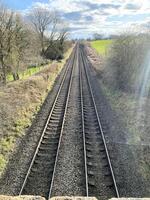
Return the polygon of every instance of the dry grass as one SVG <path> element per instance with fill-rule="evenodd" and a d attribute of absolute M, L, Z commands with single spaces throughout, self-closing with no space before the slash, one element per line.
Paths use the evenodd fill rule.
<path fill-rule="evenodd" d="M 60 72 L 71 52 L 71 48 L 65 55 L 65 59 L 58 63 L 57 62 L 47 66 L 44 69 L 25 80 L 20 80 L 15 82 L 9 83 L 5 86 L 0 88 L 0 175 L 5 168 L 11 154 L 11 153 L 15 147 L 15 143 L 17 138 L 21 137 L 25 134 L 25 130 L 31 125 L 33 118 L 39 109 L 43 102 L 47 94 L 51 89 L 54 83 L 56 78 Z"/>

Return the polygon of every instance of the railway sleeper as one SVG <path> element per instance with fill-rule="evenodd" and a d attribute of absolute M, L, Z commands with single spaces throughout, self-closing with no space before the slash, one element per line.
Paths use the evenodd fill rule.
<path fill-rule="evenodd" d="M 86 141 L 85 144 L 91 146 L 93 145 L 93 142 L 91 141 Z"/>
<path fill-rule="evenodd" d="M 43 145 L 45 146 L 41 145 L 39 148 L 39 150 L 41 150 L 52 151 L 50 150 L 56 151 L 57 150 L 57 146 L 55 145 Z"/>
<path fill-rule="evenodd" d="M 91 111 L 89 110 L 90 111 L 86 113 L 89 113 L 85 115 L 84 119 L 87 120 L 91 121 L 91 113 L 90 115 Z M 94 110 L 92 117 L 93 115 L 92 121 L 97 121 L 97 119 L 95 115 L 95 111 Z"/>
<path fill-rule="evenodd" d="M 55 152 L 57 151 L 55 150 L 51 147 L 49 148 L 40 148 L 38 153 L 42 153 L 40 154 L 44 153 L 42 154 L 46 153 L 50 153 L 50 155 L 54 153 Z"/>
<path fill-rule="evenodd" d="M 52 113 L 51 118 L 57 118 L 58 119 L 59 117 L 59 120 L 62 116 L 63 118 L 63 112 L 62 112 L 58 114 Z"/>
<path fill-rule="evenodd" d="M 39 159 L 35 161 L 34 162 L 33 167 L 32 165 L 33 169 L 35 168 L 36 169 L 43 169 L 44 166 L 44 168 L 47 167 L 49 168 L 53 166 L 55 161 L 54 158 L 55 157 L 51 158 L 49 158 L 45 163 L 45 160 Z"/>
<path fill-rule="evenodd" d="M 102 154 L 104 155 L 101 155 L 102 160 L 103 159 L 107 159 L 107 155 L 106 154 Z"/>
<path fill-rule="evenodd" d="M 60 125 L 62 124 L 57 125 L 51 124 L 50 123 L 47 127 L 45 132 L 48 134 L 52 132 L 53 131 L 57 132 L 60 131 L 62 126 Z"/>
<path fill-rule="evenodd" d="M 32 173 L 31 174 L 33 174 L 35 176 L 37 175 L 35 173 L 38 173 L 39 176 L 39 173 L 44 175 L 45 174 L 49 173 L 50 169 L 54 165 L 54 162 L 52 163 L 51 164 L 49 163 L 49 164 L 42 164 L 41 162 L 40 164 L 37 164 L 34 166 L 35 167 L 35 169 L 38 169 L 37 171 L 35 171 L 34 172 L 32 171 Z M 43 172 L 38 172 L 38 170 L 41 171 L 43 170 Z M 40 170 L 41 169 L 41 170 Z"/>
<path fill-rule="evenodd" d="M 107 162 L 103 163 L 105 162 L 102 163 L 102 167 L 107 168 L 105 167 L 109 168 L 108 160 Z"/>
<path fill-rule="evenodd" d="M 101 146 L 100 148 L 100 152 L 105 152 L 106 151 L 104 146 Z"/>
<path fill-rule="evenodd" d="M 98 131 L 98 134 L 96 131 L 93 135 L 93 132 L 91 135 L 91 132 L 86 132 L 85 135 L 86 139 L 93 139 L 97 138 L 97 139 L 101 138 Z"/>
<path fill-rule="evenodd" d="M 93 119 L 91 118 L 95 116 L 95 111 L 93 110 L 88 109 L 90 110 L 85 110 L 83 111 L 85 116 L 86 116 L 88 117 L 84 120 L 88 120 Z"/>
<path fill-rule="evenodd" d="M 51 159 L 49 160 L 44 161 L 44 165 L 50 165 L 54 164 L 54 160 Z M 34 163 L 36 165 L 40 164 L 38 165 L 42 164 L 43 166 L 43 160 L 35 160 Z"/>
<path fill-rule="evenodd" d="M 91 154 L 87 153 L 87 158 L 91 159 L 92 157 L 93 159 L 93 154 Z"/>
<path fill-rule="evenodd" d="M 99 145 L 100 145 L 98 140 L 96 140 L 92 139 L 94 140 L 86 143 L 87 147 L 89 147 L 90 149 L 91 145 L 93 149 L 94 146 L 99 147 Z M 95 139 L 97 139 L 96 137 Z"/>
<path fill-rule="evenodd" d="M 53 114 L 50 119 L 52 120 L 56 120 L 59 121 L 61 119 L 57 116 L 53 116 Z"/>
<path fill-rule="evenodd" d="M 93 153 L 93 149 L 89 147 L 86 147 L 86 151 L 91 153 L 92 151 Z"/>
<path fill-rule="evenodd" d="M 85 125 L 85 132 L 86 132 L 90 131 L 91 133 L 92 134 L 97 132 L 101 133 L 100 132 L 98 125 L 97 127 L 86 127 Z"/>
<path fill-rule="evenodd" d="M 94 171 L 90 170 L 88 170 L 88 175 L 94 177 L 92 176 L 96 176 L 95 175 Z"/>
<path fill-rule="evenodd" d="M 52 129 L 61 128 L 62 126 L 61 125 L 61 121 L 60 119 L 60 124 L 56 125 L 51 122 L 49 123 L 46 129 L 47 130 L 51 131 Z"/>
<path fill-rule="evenodd" d="M 42 174 L 42 176 L 46 174 L 47 176 L 48 172 L 50 175 L 53 171 L 53 167 L 51 167 L 45 168 L 44 164 L 43 167 L 44 165 L 44 170 L 40 170 L 39 168 L 33 168 L 32 166 L 31 171 L 29 177 L 35 178 L 35 175 L 36 177 L 38 172 L 38 176 L 41 176 Z"/>
<path fill-rule="evenodd" d="M 97 167 L 97 164 L 92 162 L 87 161 L 87 166 L 92 167 Z"/>
<path fill-rule="evenodd" d="M 46 153 L 38 152 L 37 155 L 39 157 L 43 157 L 44 160 L 46 158 L 44 157 L 49 158 L 50 156 L 53 157 L 51 156 L 56 156 L 55 153 L 51 154 L 50 153 Z"/>
<path fill-rule="evenodd" d="M 63 112 L 64 114 L 64 107 L 63 109 L 59 109 L 59 111 L 53 110 L 53 113 L 52 114 L 56 116 L 60 116 Z"/>
<path fill-rule="evenodd" d="M 52 135 L 55 136 L 60 134 L 60 132 L 61 128 L 58 129 L 58 127 L 54 128 L 50 128 L 52 129 L 48 131 L 46 129 L 45 134 L 45 136 L 49 136 L 49 139 Z M 46 138 L 45 137 L 45 139 L 46 139 Z"/>
<path fill-rule="evenodd" d="M 50 119 L 52 123 L 56 123 L 59 124 L 60 120 L 60 118 L 56 118 L 58 119 L 54 118 L 50 117 L 52 118 Z"/>
<path fill-rule="evenodd" d="M 90 118 L 90 122 L 91 120 L 92 122 L 93 123 L 98 123 L 98 121 L 96 117 L 95 119 L 93 118 L 92 120 Z M 85 118 L 85 120 L 86 120 L 86 119 Z"/>
<path fill-rule="evenodd" d="M 42 143 L 45 144 L 52 144 L 59 141 L 59 135 L 58 137 L 54 136 L 53 137 L 45 138 L 43 139 Z"/>
<path fill-rule="evenodd" d="M 109 171 L 105 172 L 104 171 L 104 176 L 109 177 L 111 177 L 111 172 Z"/>
<path fill-rule="evenodd" d="M 106 186 L 110 188 L 114 187 L 114 185 L 112 181 L 110 181 L 106 183 Z"/>
<path fill-rule="evenodd" d="M 54 112 L 60 112 L 64 109 L 65 105 L 63 104 L 61 105 L 56 105 L 56 106 L 53 111 Z"/>
<path fill-rule="evenodd" d="M 46 131 L 46 133 L 43 138 L 43 139 L 47 140 L 48 139 L 59 139 L 59 136 L 60 134 L 56 132 L 57 133 L 53 133 L 49 132 L 47 133 Z"/>
<path fill-rule="evenodd" d="M 47 179 L 46 183 L 43 179 L 44 183 L 43 181 L 41 185 L 41 182 L 43 177 L 40 177 L 40 180 L 36 180 L 36 185 L 35 182 L 35 177 L 30 178 L 32 177 L 30 177 L 28 180 L 28 181 L 25 188 L 24 187 L 24 192 L 22 193 L 26 194 L 25 193 L 29 194 L 27 195 L 32 194 L 32 196 L 34 191 L 34 195 L 37 195 L 35 193 L 37 190 L 37 186 L 38 188 L 38 192 L 40 188 L 40 190 L 43 190 L 44 187 L 44 191 L 48 186 L 49 182 Z M 32 193 L 29 192 L 31 192 L 32 190 Z M 40 195 L 39 193 L 38 195 Z M 42 193 L 41 195 L 43 195 Z"/>
<path fill-rule="evenodd" d="M 97 122 L 89 121 L 87 121 L 89 120 L 85 121 L 85 126 L 87 126 L 91 128 L 95 128 L 95 127 L 99 126 Z"/>
<path fill-rule="evenodd" d="M 92 113 L 94 116 L 95 110 L 94 108 L 89 106 L 85 106 L 84 108 L 83 106 L 83 110 L 86 114 L 87 112 L 89 117 Z"/>
<path fill-rule="evenodd" d="M 89 180 L 88 183 L 89 186 L 95 187 L 95 181 L 93 180 Z"/>

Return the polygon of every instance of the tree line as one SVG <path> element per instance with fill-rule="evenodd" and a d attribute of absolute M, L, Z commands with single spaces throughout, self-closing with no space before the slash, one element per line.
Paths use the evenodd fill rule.
<path fill-rule="evenodd" d="M 26 17 L 23 17 L 18 13 L 8 9 L 1 3 L 0 6 L 0 82 L 6 85 L 7 78 L 7 74 L 12 73 L 14 80 L 19 80 L 19 72 L 24 70 L 28 67 L 26 66 L 44 64 L 50 59 L 53 60 L 58 60 L 63 58 L 63 55 L 69 45 L 66 41 L 68 34 L 68 27 L 66 23 L 59 17 L 59 13 L 51 11 L 41 8 L 33 8 Z"/>

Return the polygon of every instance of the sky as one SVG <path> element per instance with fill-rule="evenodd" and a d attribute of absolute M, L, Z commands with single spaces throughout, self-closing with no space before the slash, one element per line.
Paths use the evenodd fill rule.
<path fill-rule="evenodd" d="M 92 37 L 96 33 L 103 34 L 107 35 L 120 33 L 129 29 L 132 30 L 141 27 L 144 29 L 148 26 L 150 29 L 150 0 L 3 0 L 4 3 L 10 8 L 18 11 L 25 15 L 34 7 L 40 7 L 45 8 L 51 10 L 57 10 L 60 14 L 61 18 L 66 21 L 70 28 L 70 34 L 72 38 L 83 38 Z"/>

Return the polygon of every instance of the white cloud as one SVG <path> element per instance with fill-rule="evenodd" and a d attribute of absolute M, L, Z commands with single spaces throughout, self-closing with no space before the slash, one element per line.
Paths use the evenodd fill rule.
<path fill-rule="evenodd" d="M 79 35 L 90 35 L 97 32 L 110 33 L 121 30 L 132 24 L 145 24 L 148 19 L 150 12 L 150 0 L 94 0 L 49 0 L 49 3 L 45 3 L 37 2 L 32 5 L 32 7 L 41 7 L 47 9 L 54 10 L 58 10 L 63 18 L 70 23 L 70 29 L 72 34 Z M 143 15 L 145 15 L 145 20 L 143 16 Z"/>

